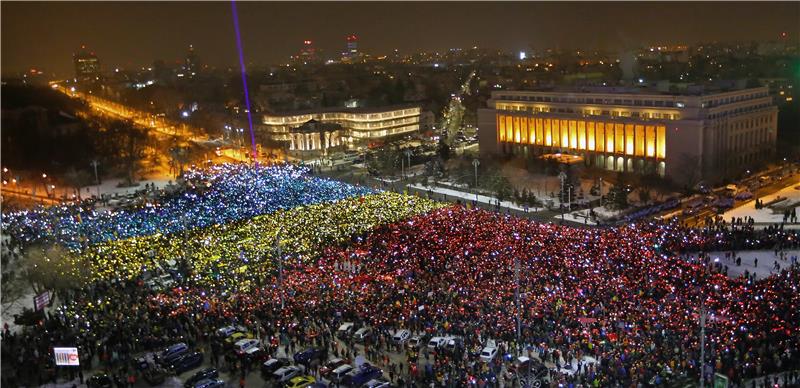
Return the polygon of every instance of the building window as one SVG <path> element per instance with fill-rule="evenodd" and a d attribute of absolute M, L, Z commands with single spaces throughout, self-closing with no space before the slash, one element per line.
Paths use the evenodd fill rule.
<path fill-rule="evenodd" d="M 659 125 L 656 129 L 656 157 L 660 159 L 664 159 L 665 157 L 666 142 L 665 141 L 665 126 Z"/>
<path fill-rule="evenodd" d="M 645 156 L 645 130 L 643 125 L 635 125 L 635 131 L 634 135 L 635 145 L 635 156 Z"/>

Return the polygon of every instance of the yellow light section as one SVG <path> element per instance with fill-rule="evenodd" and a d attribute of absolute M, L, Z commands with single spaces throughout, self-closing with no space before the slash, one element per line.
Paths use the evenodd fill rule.
<path fill-rule="evenodd" d="M 506 141 L 509 142 L 513 141 L 513 117 L 511 116 L 507 116 L 506 127 Z"/>
<path fill-rule="evenodd" d="M 625 145 L 624 126 L 620 123 L 614 123 L 615 135 L 615 152 L 620 154 L 624 153 Z"/>
<path fill-rule="evenodd" d="M 543 121 L 541 118 L 537 118 L 536 121 L 536 144 L 542 145 L 543 143 L 544 138 Z"/>
<path fill-rule="evenodd" d="M 579 149 L 584 150 L 586 149 L 586 138 L 585 121 L 581 120 L 579 120 L 577 124 L 578 146 Z"/>
<path fill-rule="evenodd" d="M 521 120 L 521 141 L 519 142 L 525 143 L 529 142 L 528 141 L 528 120 L 526 117 L 522 117 Z"/>
<path fill-rule="evenodd" d="M 506 139 L 506 116 L 502 115 L 498 115 L 498 126 L 499 130 L 498 131 L 499 141 L 504 142 Z"/>
<path fill-rule="evenodd" d="M 568 121 L 566 120 L 559 120 L 560 124 L 561 142 L 561 147 L 564 148 L 569 148 L 569 136 Z"/>
<path fill-rule="evenodd" d="M 635 156 L 645 156 L 645 131 L 643 125 L 635 125 L 635 134 L 634 138 L 635 142 Z"/>
<path fill-rule="evenodd" d="M 513 120 L 514 142 L 519 143 L 520 143 L 521 138 L 520 127 L 520 121 L 518 116 L 514 116 Z"/>
<path fill-rule="evenodd" d="M 597 151 L 604 152 L 605 152 L 606 139 L 605 136 L 604 123 L 602 122 L 597 122 L 596 125 L 596 133 Z"/>
<path fill-rule="evenodd" d="M 655 157 L 655 145 L 656 141 L 655 136 L 655 127 L 652 125 L 646 125 L 646 157 Z"/>
<path fill-rule="evenodd" d="M 590 121 L 586 123 L 586 129 L 587 145 L 587 149 L 593 151 L 597 151 L 597 150 L 595 146 L 595 123 L 592 121 Z"/>
<path fill-rule="evenodd" d="M 656 157 L 663 159 L 665 158 L 665 150 L 666 146 L 665 139 L 665 126 L 660 125 L 657 126 L 656 147 Z"/>
<path fill-rule="evenodd" d="M 543 121 L 544 141 L 546 146 L 552 146 L 551 120 L 549 119 L 544 119 Z"/>
<path fill-rule="evenodd" d="M 625 124 L 625 153 L 628 155 L 634 155 L 634 124 Z"/>
<path fill-rule="evenodd" d="M 578 147 L 577 134 L 577 128 L 576 121 L 572 120 L 568 122 L 569 127 L 570 143 L 570 148 L 573 149 L 577 149 Z"/>
<path fill-rule="evenodd" d="M 529 134 L 528 143 L 531 144 L 536 144 L 535 118 L 530 118 L 528 124 L 528 136 Z"/>
<path fill-rule="evenodd" d="M 612 123 L 608 123 L 605 125 L 606 139 L 606 152 L 611 153 L 615 151 L 614 145 L 615 137 L 614 124 Z"/>

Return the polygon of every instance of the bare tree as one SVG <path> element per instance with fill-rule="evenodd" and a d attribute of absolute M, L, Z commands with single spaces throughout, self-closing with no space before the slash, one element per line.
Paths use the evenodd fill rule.
<path fill-rule="evenodd" d="M 82 286 L 87 280 L 86 274 L 91 272 L 89 266 L 85 259 L 78 255 L 70 253 L 60 245 L 52 245 L 50 246 L 32 246 L 27 248 L 20 262 L 24 263 L 19 272 L 20 280 L 27 283 L 37 296 L 46 291 L 51 291 L 51 304 L 60 293 L 73 288 Z"/>
<path fill-rule="evenodd" d="M 87 171 L 83 170 L 77 170 L 72 166 L 65 174 L 64 178 L 68 185 L 72 187 L 77 191 L 79 200 L 81 197 L 81 189 L 84 187 L 89 185 L 93 180 L 91 175 Z"/>

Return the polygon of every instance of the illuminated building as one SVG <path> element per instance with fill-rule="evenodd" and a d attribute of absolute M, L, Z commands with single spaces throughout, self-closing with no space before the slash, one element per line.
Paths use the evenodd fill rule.
<path fill-rule="evenodd" d="M 80 82 L 95 82 L 100 80 L 100 64 L 98 59 L 94 52 L 87 51 L 85 46 L 81 46 L 81 50 L 73 55 L 73 59 L 75 70 L 75 79 Z"/>
<path fill-rule="evenodd" d="M 543 155 L 566 154 L 581 157 L 585 165 L 616 171 L 643 173 L 657 173 L 680 182 L 687 181 L 686 170 L 692 170 L 708 181 L 717 181 L 749 169 L 773 156 L 776 144 L 777 109 L 765 87 L 705 93 L 701 90 L 683 94 L 664 94 L 646 89 L 586 88 L 579 90 L 537 91 L 494 91 L 486 109 L 479 109 L 479 139 L 481 152 L 484 156 L 507 154 L 538 158 Z"/>
<path fill-rule="evenodd" d="M 267 114 L 263 116 L 261 129 L 273 140 L 288 143 L 290 151 L 309 151 L 322 150 L 326 147 L 340 146 L 349 149 L 365 147 L 373 142 L 385 140 L 419 131 L 421 110 L 419 106 L 402 106 L 398 107 L 366 108 L 325 108 L 309 111 L 274 114 Z M 320 135 L 323 128 L 329 137 L 329 141 L 323 141 Z M 326 124 L 336 124 L 340 129 L 331 130 Z"/>
<path fill-rule="evenodd" d="M 193 49 L 193 45 L 189 45 L 189 48 L 186 56 L 184 60 L 184 70 L 186 77 L 191 77 L 195 76 L 198 69 L 198 59 Z"/>
<path fill-rule="evenodd" d="M 315 49 L 311 40 L 303 40 L 303 46 L 300 53 L 300 60 L 305 63 L 310 63 L 316 61 L 316 53 Z"/>
<path fill-rule="evenodd" d="M 358 51 L 358 38 L 355 34 L 351 34 L 346 37 L 346 49 L 343 55 L 343 60 L 348 61 L 352 61 L 357 59 L 361 55 Z"/>

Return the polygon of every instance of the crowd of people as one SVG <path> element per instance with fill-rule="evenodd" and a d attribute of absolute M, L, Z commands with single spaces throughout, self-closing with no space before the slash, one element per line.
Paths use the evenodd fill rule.
<path fill-rule="evenodd" d="M 794 263 L 763 279 L 727 277 L 704 260 L 685 260 L 682 256 L 706 257 L 701 252 L 712 250 L 791 249 L 797 246 L 797 233 L 777 229 L 766 233 L 732 226 L 689 229 L 667 222 L 642 222 L 614 228 L 579 228 L 541 223 L 456 205 L 447 206 L 414 196 L 384 193 L 311 177 L 299 167 L 261 167 L 228 166 L 188 172 L 186 191 L 140 210 L 91 216 L 71 223 L 72 215 L 44 211 L 16 214 L 2 225 L 15 240 L 71 244 L 84 235 L 86 243 L 66 255 L 66 261 L 82 262 L 72 270 L 90 269 L 87 286 L 66 292 L 59 304 L 36 328 L 19 333 L 3 332 L 3 384 L 48 381 L 50 368 L 32 369 L 28 366 L 52 364 L 52 345 L 77 344 L 90 365 L 94 354 L 115 377 L 132 376 L 129 355 L 181 340 L 215 350 L 210 334 L 225 324 L 240 323 L 267 339 L 289 338 L 289 344 L 316 342 L 306 336 L 312 326 L 329 332 L 344 320 L 371 326 L 385 335 L 398 328 L 434 335 L 457 335 L 464 339 L 466 349 L 481 348 L 489 338 L 505 343 L 504 353 L 526 355 L 555 365 L 550 375 L 553 386 L 639 386 L 680 376 L 694 378 L 721 373 L 737 385 L 752 377 L 800 368 L 800 268 Z M 421 374 L 419 355 L 409 353 L 397 368 L 397 381 L 410 386 L 423 381 L 461 386 L 473 383 L 482 370 L 463 353 L 436 355 Z M 174 287 L 156 291 L 144 285 L 143 275 L 162 272 L 172 262 L 181 276 Z M 700 365 L 700 315 L 706 315 L 704 363 Z M 339 353 L 334 341 L 322 336 L 325 347 Z M 370 359 L 381 357 L 371 345 Z M 175 220 L 191 219 L 183 227 Z"/>
<path fill-rule="evenodd" d="M 73 250 L 78 250 L 90 244 L 133 237 L 173 233 L 184 230 L 224 224 L 299 206 L 334 201 L 350 197 L 375 193 L 373 189 L 343 183 L 310 175 L 308 168 L 287 164 L 254 168 L 243 164 L 224 164 L 201 169 L 191 169 L 185 172 L 182 178 L 184 190 L 138 209 L 115 211 L 96 211 L 92 208 L 79 205 L 61 205 L 30 211 L 22 211 L 3 214 L 2 227 L 5 233 L 24 243 L 51 242 L 62 244 Z"/>

